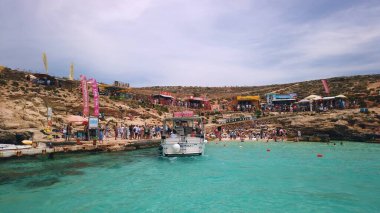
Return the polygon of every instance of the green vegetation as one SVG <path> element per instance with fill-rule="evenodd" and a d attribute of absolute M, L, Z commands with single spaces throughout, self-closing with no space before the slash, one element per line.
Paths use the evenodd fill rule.
<path fill-rule="evenodd" d="M 19 85 L 20 84 L 16 81 L 13 81 L 11 85 L 15 87 L 18 87 Z"/>
<path fill-rule="evenodd" d="M 164 113 L 162 112 L 164 112 L 168 113 L 169 111 L 168 107 L 166 106 L 159 105 L 155 105 L 154 107 L 157 111 L 160 116 Z"/>
<path fill-rule="evenodd" d="M 152 117 L 151 114 L 147 113 L 143 114 L 139 117 L 142 119 L 148 119 Z"/>
<path fill-rule="evenodd" d="M 260 110 L 256 110 L 256 112 L 255 113 L 257 118 L 260 118 L 261 116 L 261 111 Z"/>

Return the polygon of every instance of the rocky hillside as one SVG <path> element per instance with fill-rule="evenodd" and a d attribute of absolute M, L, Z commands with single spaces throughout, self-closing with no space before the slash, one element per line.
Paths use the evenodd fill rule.
<path fill-rule="evenodd" d="M 140 93 L 149 94 L 156 93 L 162 91 L 167 91 L 178 97 L 183 97 L 192 95 L 195 96 L 204 96 L 214 100 L 219 100 L 239 95 L 259 95 L 265 98 L 265 94 L 270 92 L 281 93 L 297 93 L 299 98 L 303 98 L 309 95 L 313 94 L 325 96 L 324 90 L 322 85 L 321 80 L 311 80 L 313 81 L 308 81 L 283 84 L 278 84 L 263 86 L 241 87 L 183 87 L 179 86 L 165 87 L 148 87 L 139 89 Z M 338 77 L 327 79 L 330 88 L 331 96 L 335 96 L 341 94 L 345 95 L 352 99 L 367 101 L 371 104 L 375 102 L 380 105 L 379 90 L 380 92 L 380 74 L 373 75 L 366 75 L 343 77 Z"/>
<path fill-rule="evenodd" d="M 0 141 L 5 142 L 27 137 L 33 132 L 36 139 L 45 137 L 41 132 L 47 125 L 47 107 L 51 107 L 53 111 L 52 123 L 54 128 L 63 128 L 65 116 L 81 113 L 82 109 L 82 99 L 78 81 L 71 81 L 65 80 L 62 85 L 47 86 L 30 82 L 26 77 L 27 73 L 0 66 L 0 123 Z M 149 124 L 157 124 L 169 113 L 174 110 L 181 110 L 171 107 L 152 106 L 148 100 L 149 95 L 163 91 L 172 92 L 176 97 L 197 96 L 205 96 L 216 101 L 230 98 L 237 95 L 263 95 L 270 92 L 285 93 L 296 92 L 301 98 L 311 94 L 318 94 L 323 95 L 323 88 L 320 80 L 300 82 L 278 85 L 243 87 L 165 87 L 131 88 L 130 90 L 137 98 L 122 101 L 113 99 L 106 96 L 100 96 L 100 111 L 106 115 L 102 123 Z M 329 134 L 338 138 L 357 138 L 361 140 L 376 131 L 375 127 L 379 125 L 378 111 L 380 104 L 380 75 L 362 75 L 364 76 L 341 77 L 328 79 L 332 95 L 344 94 L 350 98 L 360 101 L 363 106 L 373 107 L 372 111 L 367 115 L 360 114 L 342 111 L 335 113 L 313 115 L 303 114 L 296 114 L 281 116 L 273 116 L 265 119 L 272 119 L 272 123 L 285 125 L 291 129 L 298 129 L 302 128 L 305 133 L 310 133 L 315 130 L 315 126 L 323 127 L 320 132 Z M 212 113 L 207 113 L 206 117 L 210 122 L 213 118 Z"/>
<path fill-rule="evenodd" d="M 21 72 L 2 67 L 0 67 L 0 91 L 2 95 L 0 97 L 0 141 L 10 140 L 14 140 L 16 133 L 20 133 L 24 136 L 26 132 L 33 132 L 36 139 L 45 137 L 40 131 L 47 126 L 47 106 L 51 107 L 53 111 L 52 121 L 53 127 L 58 129 L 63 127 L 66 115 L 74 115 L 79 114 L 82 110 L 82 100 L 81 93 L 79 89 L 79 82 L 73 81 L 70 85 L 52 86 L 41 85 L 32 83 L 25 78 L 26 73 Z M 164 114 L 158 110 L 143 107 L 141 103 L 135 100 L 123 101 L 112 100 L 106 96 L 100 96 L 100 111 L 106 115 L 105 119 L 103 123 L 111 122 L 115 123 L 136 124 L 149 124 L 160 123 L 161 119 Z M 94 109 L 90 108 L 91 112 Z"/>

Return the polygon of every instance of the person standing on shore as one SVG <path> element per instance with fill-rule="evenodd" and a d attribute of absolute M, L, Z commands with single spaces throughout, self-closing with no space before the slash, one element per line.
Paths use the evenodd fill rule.
<path fill-rule="evenodd" d="M 149 138 L 150 130 L 149 126 L 144 126 L 144 138 L 147 139 Z"/>
<path fill-rule="evenodd" d="M 103 141 L 104 143 L 103 138 L 104 134 L 104 130 L 105 129 L 101 128 L 99 130 L 99 141 L 102 145 Z"/>
<path fill-rule="evenodd" d="M 130 131 L 128 126 L 127 124 L 125 130 L 126 128 L 126 139 L 128 140 L 130 137 L 131 132 Z"/>
<path fill-rule="evenodd" d="M 284 139 L 283 135 L 284 137 L 284 130 L 281 128 L 279 131 L 279 135 L 281 139 L 282 143 Z"/>
<path fill-rule="evenodd" d="M 67 126 L 66 133 L 66 141 L 69 141 L 71 137 L 72 127 L 71 128 L 71 124 L 70 122 Z"/>
<path fill-rule="evenodd" d="M 297 134 L 296 141 L 298 142 L 302 135 L 301 136 L 301 131 L 299 130 L 298 129 Z"/>
<path fill-rule="evenodd" d="M 248 139 L 250 140 L 254 139 L 253 138 L 252 132 L 249 132 L 248 135 Z"/>
<path fill-rule="evenodd" d="M 273 138 L 274 142 L 277 142 L 277 129 L 274 129 L 273 132 Z"/>
<path fill-rule="evenodd" d="M 118 138 L 119 136 L 121 140 L 123 136 L 123 124 L 119 124 L 121 125 L 118 127 Z"/>
<path fill-rule="evenodd" d="M 151 126 L 150 131 L 150 138 L 152 139 L 156 137 L 155 127 L 153 126 Z"/>
<path fill-rule="evenodd" d="M 132 124 L 130 125 L 129 126 L 129 139 L 132 140 L 134 136 L 134 131 L 133 133 L 134 129 Z"/>
<path fill-rule="evenodd" d="M 125 128 L 123 123 L 119 129 L 120 139 L 122 140 L 124 137 L 124 130 Z"/>
<path fill-rule="evenodd" d="M 138 136 L 139 134 L 139 139 L 143 139 L 144 135 L 144 132 L 145 130 L 143 126 L 139 126 L 139 132 Z"/>
<path fill-rule="evenodd" d="M 136 129 L 138 129 L 137 125 L 134 125 L 133 130 L 133 139 L 137 139 L 137 134 L 138 130 Z"/>
<path fill-rule="evenodd" d="M 155 129 L 157 137 L 160 138 L 161 136 L 161 132 L 163 129 L 163 128 L 157 125 L 156 129 Z"/>
<path fill-rule="evenodd" d="M 118 130 L 117 123 L 114 128 L 115 140 L 117 140 L 118 134 Z"/>
<path fill-rule="evenodd" d="M 64 126 L 63 130 L 62 128 L 62 131 L 65 141 L 67 141 L 67 126 Z"/>
<path fill-rule="evenodd" d="M 89 126 L 87 123 L 84 127 L 84 131 L 85 141 L 89 141 Z"/>
<path fill-rule="evenodd" d="M 128 127 L 126 124 L 124 127 L 123 125 L 123 139 L 127 139 L 127 135 Z"/>

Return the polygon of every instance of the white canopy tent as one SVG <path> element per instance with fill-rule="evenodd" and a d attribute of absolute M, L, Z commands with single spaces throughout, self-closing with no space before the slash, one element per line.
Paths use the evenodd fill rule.
<path fill-rule="evenodd" d="M 344 95 L 340 94 L 340 95 L 335 96 L 335 98 L 347 99 L 348 98 Z"/>
<path fill-rule="evenodd" d="M 310 100 L 320 100 L 323 98 L 321 96 L 315 95 L 310 95 L 305 98 L 303 99 Z"/>

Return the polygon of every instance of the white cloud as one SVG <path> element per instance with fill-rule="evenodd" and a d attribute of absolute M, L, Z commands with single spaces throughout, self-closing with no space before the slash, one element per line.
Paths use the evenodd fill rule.
<path fill-rule="evenodd" d="M 83 1 L 53 1 L 42 0 L 32 3 L 28 1 L 4 1 L 0 8 L 0 21 L 0 26 L 6 34 L 0 34 L 0 63 L 9 66 L 37 70 L 42 70 L 41 54 L 43 50 L 48 53 L 49 65 L 53 73 L 66 76 L 71 62 L 75 62 L 77 71 L 107 82 L 117 79 L 139 86 L 161 85 L 250 85 L 296 81 L 305 79 L 374 72 L 379 69 L 380 64 L 374 55 L 380 55 L 380 4 L 368 1 L 333 7 L 319 3 L 320 9 L 307 13 L 311 6 L 300 0 L 283 2 L 242 0 L 238 1 L 176 1 L 172 0 L 160 1 L 147 0 Z"/>

